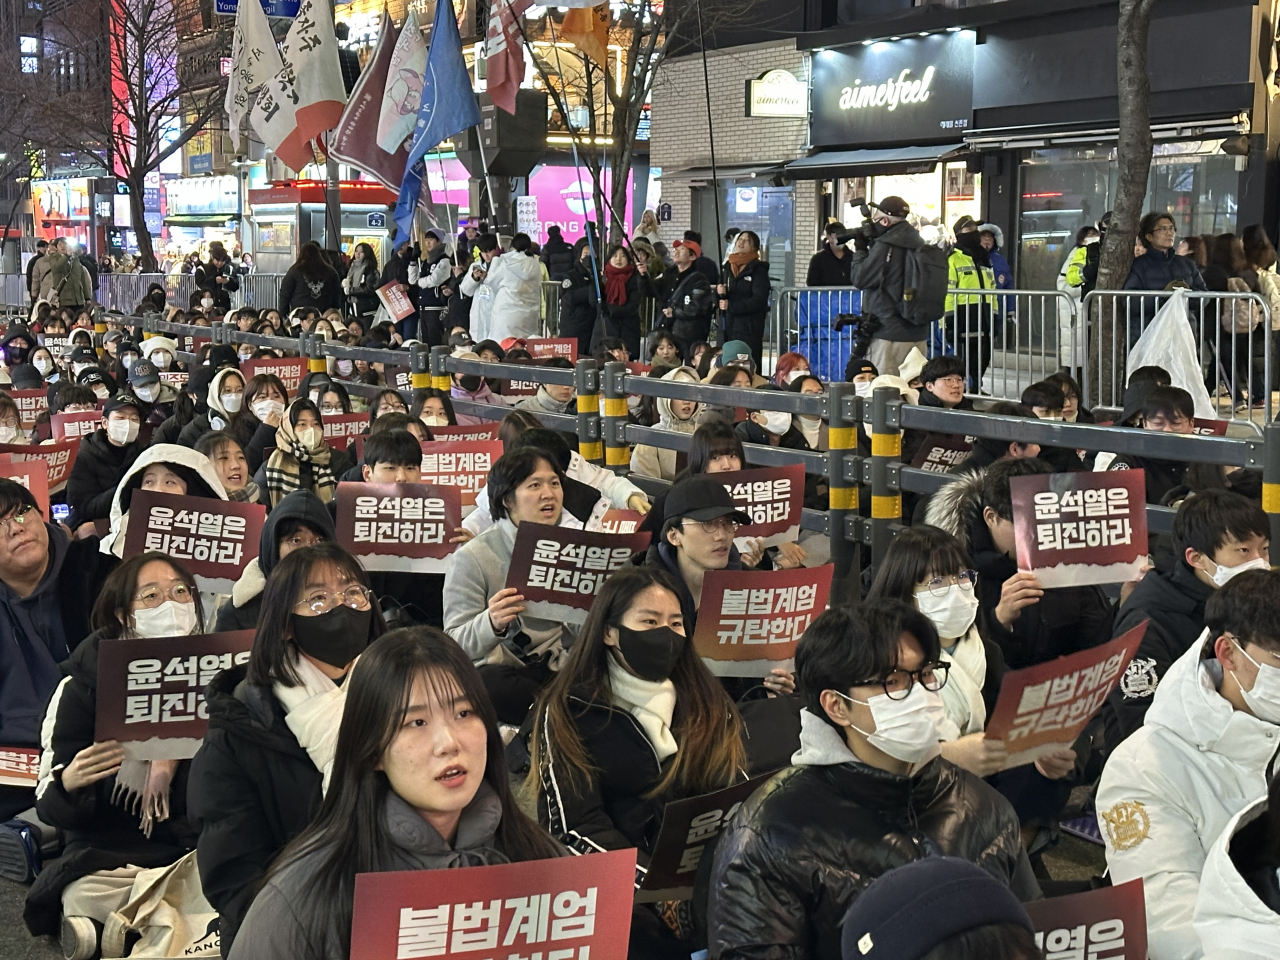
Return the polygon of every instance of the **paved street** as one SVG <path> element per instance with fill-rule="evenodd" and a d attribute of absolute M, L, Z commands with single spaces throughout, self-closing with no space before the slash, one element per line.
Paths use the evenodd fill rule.
<path fill-rule="evenodd" d="M 22 910 L 27 887 L 7 880 L 0 879 L 0 957 L 4 960 L 60 960 L 62 953 L 55 939 L 48 938 L 32 938 L 22 923 Z"/>

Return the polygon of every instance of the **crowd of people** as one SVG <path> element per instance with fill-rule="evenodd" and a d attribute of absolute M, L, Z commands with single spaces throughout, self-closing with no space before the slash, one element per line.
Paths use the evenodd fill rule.
<path fill-rule="evenodd" d="M 853 604 L 836 604 L 810 623 L 791 663 L 755 680 L 714 676 L 691 643 L 710 571 L 796 569 L 830 562 L 829 537 L 806 529 L 777 544 L 738 535 L 748 522 L 719 476 L 748 468 L 748 445 L 823 452 L 831 441 L 824 418 L 706 400 L 628 397 L 631 422 L 689 436 L 687 454 L 659 444 L 634 446 L 627 477 L 587 462 L 574 435 L 544 426 L 539 415 L 578 412 L 573 387 L 544 384 L 530 396 L 503 378 L 452 373 L 450 389 L 397 390 L 385 364 L 330 359 L 292 391 L 275 375 L 247 375 L 240 364 L 284 353 L 243 344 L 204 345 L 192 359 L 168 336 L 141 337 L 137 319 L 108 316 L 102 333 L 89 312 L 47 302 L 0 337 L 5 384 L 47 389 L 49 414 L 101 411 L 49 519 L 25 486 L 0 478 L 0 745 L 40 749 L 37 788 L 0 786 L 0 862 L 28 862 L 32 824 L 56 833 L 61 851 L 34 876 L 23 917 L 32 934 L 60 936 L 67 958 L 105 956 L 141 870 L 191 862 L 193 892 L 216 916 L 222 957 L 348 957 L 356 874 L 488 865 L 635 848 L 641 883 L 668 804 L 771 774 L 707 845 L 689 899 L 632 907 L 629 957 L 861 958 L 880 942 L 913 959 L 1042 957 L 1023 903 L 1090 886 L 1054 878 L 1044 864 L 1069 818 L 1097 818 L 1113 882 L 1142 877 L 1153 960 L 1210 956 L 1229 940 L 1250 956 L 1280 956 L 1273 764 L 1280 720 L 1280 576 L 1269 567 L 1269 528 L 1259 471 L 978 438 L 938 494 L 904 498 L 904 525 Z M 436 335 L 462 360 L 533 362 L 520 330 L 522 289 L 542 269 L 568 270 L 562 296 L 593 318 L 584 353 L 603 360 L 649 359 L 646 377 L 818 397 L 829 389 L 801 353 L 783 353 L 766 376 L 747 305 L 769 284 L 756 237 L 740 233 L 723 270 L 703 264 L 696 238 L 673 242 L 673 265 L 597 263 L 595 248 L 534 250 L 518 235 L 502 254 L 494 236 L 466 227 L 451 249 L 398 247 L 393 266 L 424 291 L 438 273 L 449 293 Z M 1016 563 L 1010 482 L 1019 476 L 1093 470 L 1144 470 L 1149 500 L 1177 508 L 1171 534 L 1151 538 L 1151 570 L 1122 588 L 1046 587 Z M 433 429 L 496 421 L 503 451 L 458 530 L 445 574 L 371 571 L 337 542 L 337 483 L 415 483 Z M 203 691 L 210 729 L 191 760 L 139 760 L 94 731 L 102 643 L 240 629 L 255 631 L 247 662 L 216 671 Z M 1145 620 L 1149 629 L 1113 694 L 1075 743 L 1016 767 L 1003 741 L 984 736 L 1006 673 L 1104 644 Z M 536 615 L 507 580 L 521 523 L 601 531 L 609 508 L 641 512 L 648 545 L 606 581 L 581 626 Z M 228 595 L 211 595 L 175 556 L 123 549 L 136 490 L 261 504 L 268 512 L 256 553 Z M 228 311 L 215 303 L 169 314 L 196 326 L 220 315 L 239 330 L 398 349 L 417 331 L 324 303 Z M 845 373 L 861 397 L 888 386 L 909 403 L 969 411 L 967 359 L 943 354 L 912 370 L 906 352 L 888 369 L 856 356 Z M 1157 367 L 1131 372 L 1119 425 L 1192 433 L 1192 399 Z M 1068 370 L 991 409 L 1010 418 L 1095 422 Z M 627 316 L 590 308 L 593 295 L 616 305 L 665 289 L 662 322 L 641 343 Z M 48 414 L 29 425 L 0 392 L 0 441 L 36 445 L 51 439 Z M 326 417 L 368 412 L 361 450 L 325 441 Z M 356 302 L 379 270 L 363 250 L 334 289 Z M 865 260 L 829 241 L 817 269 L 858 271 Z M 231 262 L 211 249 L 202 291 L 229 287 Z M 978 269 L 987 229 L 966 223 L 958 249 Z M 306 267 L 337 272 L 318 247 L 300 257 L 298 290 L 313 291 Z M 828 509 L 828 479 L 807 475 L 803 505 Z M 705 326 L 685 309 L 700 295 L 713 305 Z M 910 461 L 928 438 L 906 430 L 902 458 Z M 710 337 L 714 310 L 728 326 Z M 162 289 L 146 308 L 166 310 Z"/>

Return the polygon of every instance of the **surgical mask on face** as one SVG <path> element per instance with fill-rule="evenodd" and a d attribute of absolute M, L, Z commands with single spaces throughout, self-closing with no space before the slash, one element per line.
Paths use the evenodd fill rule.
<path fill-rule="evenodd" d="M 350 376 L 353 369 L 353 361 L 346 359 L 340 359 L 336 361 L 336 371 L 342 376 Z"/>
<path fill-rule="evenodd" d="M 1271 568 L 1268 560 L 1264 558 L 1257 558 L 1233 567 L 1229 567 L 1215 564 L 1216 568 L 1211 576 L 1213 581 L 1217 587 L 1222 587 L 1238 574 L 1251 570 L 1270 570 Z"/>
<path fill-rule="evenodd" d="M 0 443 L 9 443 L 15 439 L 20 432 L 16 426 L 0 424 Z"/>
<path fill-rule="evenodd" d="M 323 433 L 321 428 L 315 427 L 307 427 L 296 430 L 298 441 L 308 450 L 313 450 L 318 448 L 322 442 L 323 438 Z"/>
<path fill-rule="evenodd" d="M 52 361 L 45 357 L 40 357 L 33 361 L 33 365 L 42 376 L 49 373 L 53 366 Z"/>
<path fill-rule="evenodd" d="M 154 608 L 141 608 L 133 613 L 134 631 L 141 638 L 157 638 L 186 636 L 192 634 L 197 627 L 197 617 L 194 603 L 185 603 L 169 600 Z"/>
<path fill-rule="evenodd" d="M 213 306 L 214 301 L 210 297 L 206 297 L 201 300 L 202 308 L 207 311 Z"/>
<path fill-rule="evenodd" d="M 282 415 L 285 409 L 284 403 L 273 399 L 262 399 L 253 403 L 252 409 L 256 417 L 260 420 L 265 420 L 273 416 L 278 416 Z"/>
<path fill-rule="evenodd" d="M 800 378 L 809 375 L 809 370 L 801 368 L 792 370 L 786 375 L 785 380 L 788 385 L 793 383 Z"/>
<path fill-rule="evenodd" d="M 870 734 L 851 724 L 852 728 L 863 734 L 871 745 L 888 755 L 904 762 L 914 764 L 924 757 L 938 742 L 937 720 L 945 714 L 940 696 L 916 682 L 906 698 L 894 701 L 886 694 L 871 696 L 868 701 L 858 701 L 838 691 L 837 695 L 850 702 L 868 706 L 876 729 Z"/>
<path fill-rule="evenodd" d="M 443 416 L 424 416 L 422 419 L 427 426 L 438 427 L 444 427 L 449 425 L 447 417 Z"/>
<path fill-rule="evenodd" d="M 157 350 L 152 354 L 151 358 L 158 368 L 162 370 L 168 370 L 173 360 L 167 352 Z"/>
<path fill-rule="evenodd" d="M 936 596 L 928 590 L 914 595 L 918 611 L 933 623 L 941 638 L 949 641 L 965 636 L 975 619 L 979 603 L 972 586 L 963 587 L 958 584 L 950 584 L 942 596 Z"/>
<path fill-rule="evenodd" d="M 856 382 L 854 385 L 855 389 L 855 393 L 858 397 L 867 398 L 871 397 L 873 384 L 869 381 L 864 382 Z"/>
<path fill-rule="evenodd" d="M 72 366 L 74 375 L 78 377 L 84 371 L 89 369 L 94 365 L 85 363 L 77 363 Z"/>
<path fill-rule="evenodd" d="M 119 358 L 121 363 L 126 371 L 130 369 L 136 357 L 132 354 L 126 354 Z"/>
<path fill-rule="evenodd" d="M 764 429 L 771 434 L 778 436 L 786 435 L 792 424 L 792 416 L 789 412 L 772 411 L 762 412 L 765 419 Z"/>
<path fill-rule="evenodd" d="M 98 399 L 106 399 L 111 395 L 106 385 L 98 384 L 93 386 L 93 392 Z"/>
<path fill-rule="evenodd" d="M 1238 677 L 1232 672 L 1233 677 L 1247 706 L 1256 717 L 1270 723 L 1280 724 L 1280 668 L 1267 664 L 1260 663 L 1248 654 L 1238 640 L 1232 636 L 1231 640 L 1245 657 L 1259 669 L 1251 690 L 1246 690 L 1240 685 Z"/>
<path fill-rule="evenodd" d="M 239 353 L 239 357 L 242 362 L 248 360 L 252 358 L 252 350 L 248 351 L 243 351 Z"/>
<path fill-rule="evenodd" d="M 135 395 L 141 400 L 149 403 L 155 400 L 158 394 L 158 387 L 154 385 L 148 385 L 144 386 L 139 386 L 134 389 Z"/>
<path fill-rule="evenodd" d="M 220 396 L 220 401 L 227 412 L 234 414 L 240 410 L 243 402 L 243 394 L 239 393 L 233 394 L 224 394 Z"/>
<path fill-rule="evenodd" d="M 106 429 L 110 439 L 121 445 L 129 444 L 136 439 L 140 430 L 140 422 L 130 419 L 108 419 Z"/>

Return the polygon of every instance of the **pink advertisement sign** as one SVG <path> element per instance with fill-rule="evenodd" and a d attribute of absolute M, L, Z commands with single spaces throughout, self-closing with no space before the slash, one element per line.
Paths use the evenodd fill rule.
<path fill-rule="evenodd" d="M 553 224 L 559 225 L 564 239 L 571 244 L 584 235 L 586 221 L 597 221 L 591 174 L 585 165 L 581 167 L 544 165 L 537 168 L 530 177 L 529 191 L 532 199 L 536 200 L 536 216 L 530 218 L 532 222 L 522 222 L 521 226 L 526 229 L 537 243 L 545 243 L 547 238 L 546 228 Z M 633 177 L 628 174 L 627 211 L 620 211 L 624 223 L 631 223 L 629 215 Z M 606 170 L 603 176 L 603 188 L 607 196 L 610 189 L 611 178 Z"/>

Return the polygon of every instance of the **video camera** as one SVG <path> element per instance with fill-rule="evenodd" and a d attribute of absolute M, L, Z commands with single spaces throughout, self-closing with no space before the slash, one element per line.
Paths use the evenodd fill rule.
<path fill-rule="evenodd" d="M 871 225 L 871 208 L 879 209 L 877 204 L 864 198 L 856 198 L 848 204 L 861 210 L 863 222 L 860 226 L 847 229 L 834 235 L 838 243 L 847 244 L 851 240 L 860 240 L 868 244 L 872 242 L 874 238 L 868 229 Z"/>

